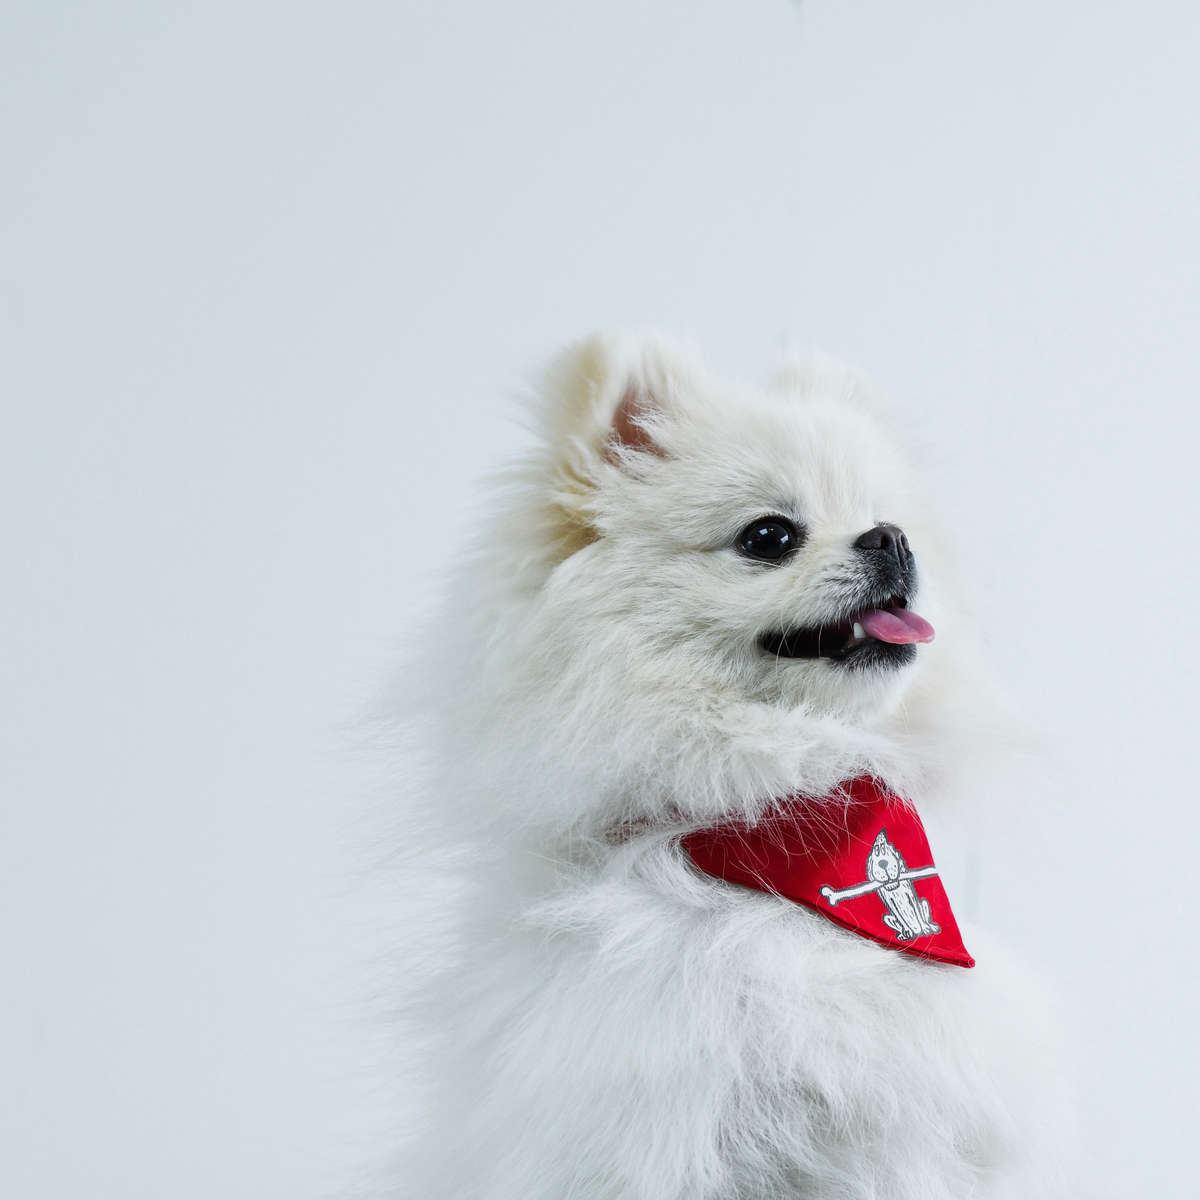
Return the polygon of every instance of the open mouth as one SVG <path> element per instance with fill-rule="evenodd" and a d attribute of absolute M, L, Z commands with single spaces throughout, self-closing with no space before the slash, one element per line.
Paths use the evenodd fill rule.
<path fill-rule="evenodd" d="M 934 631 L 928 621 L 908 609 L 906 596 L 894 595 L 882 605 L 859 612 L 840 622 L 768 632 L 760 637 L 759 644 L 764 651 L 778 658 L 803 659 L 824 659 L 852 666 L 900 666 L 912 661 L 916 654 L 915 645 L 933 641 Z"/>

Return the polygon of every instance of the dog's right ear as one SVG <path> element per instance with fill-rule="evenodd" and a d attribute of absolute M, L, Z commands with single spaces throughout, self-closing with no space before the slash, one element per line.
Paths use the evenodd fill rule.
<path fill-rule="evenodd" d="M 556 557 L 565 557 L 598 537 L 596 498 L 605 478 L 614 472 L 638 474 L 671 454 L 672 428 L 680 400 L 699 371 L 697 354 L 690 347 L 654 334 L 620 332 L 596 334 L 571 346 L 554 360 L 542 379 L 540 413 L 552 499 L 553 541 L 560 549 Z"/>
<path fill-rule="evenodd" d="M 664 452 L 654 438 L 653 430 L 655 415 L 659 411 L 659 403 L 654 395 L 648 394 L 632 380 L 627 386 L 613 416 L 605 448 L 606 455 L 612 461 L 619 461 L 621 450 L 646 451 L 660 455 Z"/>
<path fill-rule="evenodd" d="M 596 334 L 570 347 L 553 362 L 543 381 L 543 421 L 554 453 L 571 462 L 572 470 L 592 476 L 602 463 L 637 465 L 629 456 L 644 453 L 669 456 L 670 418 L 678 409 L 678 399 L 698 368 L 695 353 L 690 347 L 655 334 L 620 332 Z"/>

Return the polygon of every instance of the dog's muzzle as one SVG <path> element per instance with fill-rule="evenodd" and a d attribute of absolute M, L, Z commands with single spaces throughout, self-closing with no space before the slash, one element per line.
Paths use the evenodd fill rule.
<path fill-rule="evenodd" d="M 879 524 L 863 533 L 853 542 L 853 547 L 868 566 L 873 577 L 872 582 L 885 597 L 900 596 L 907 599 L 916 591 L 916 560 L 906 535 L 900 527 L 890 524 Z"/>
<path fill-rule="evenodd" d="M 916 644 L 933 640 L 933 627 L 907 607 L 917 588 L 916 558 L 902 529 L 892 524 L 880 524 L 861 534 L 852 544 L 863 568 L 856 586 L 850 589 L 844 608 L 819 625 L 768 631 L 758 639 L 762 650 L 778 659 L 821 659 L 855 668 L 879 667 L 894 668 L 913 662 Z"/>

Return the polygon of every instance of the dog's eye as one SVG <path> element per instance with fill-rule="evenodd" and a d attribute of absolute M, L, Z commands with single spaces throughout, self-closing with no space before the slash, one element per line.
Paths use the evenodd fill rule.
<path fill-rule="evenodd" d="M 792 522 L 782 517 L 768 517 L 756 520 L 743 529 L 736 541 L 737 550 L 749 557 L 763 561 L 778 562 L 801 545 L 802 535 Z"/>

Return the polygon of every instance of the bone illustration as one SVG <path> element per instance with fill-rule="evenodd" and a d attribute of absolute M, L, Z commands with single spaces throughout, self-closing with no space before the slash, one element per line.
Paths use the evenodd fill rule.
<path fill-rule="evenodd" d="M 819 890 L 830 905 L 835 907 L 841 900 L 847 900 L 875 892 L 885 886 L 886 881 L 870 881 L 844 889 L 835 889 L 825 885 Z M 898 880 L 903 881 L 918 879 L 936 875 L 940 872 L 935 866 L 911 870 L 905 870 L 899 873 Z"/>
<path fill-rule="evenodd" d="M 882 917 L 884 924 L 896 934 L 899 940 L 906 941 L 940 932 L 940 927 L 932 919 L 929 903 L 918 895 L 912 881 L 939 874 L 936 865 L 910 870 L 898 849 L 887 839 L 886 830 L 880 829 L 867 858 L 867 882 L 842 889 L 825 886 L 819 890 L 832 908 L 842 901 L 877 892 L 888 910 Z"/>

